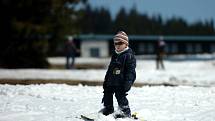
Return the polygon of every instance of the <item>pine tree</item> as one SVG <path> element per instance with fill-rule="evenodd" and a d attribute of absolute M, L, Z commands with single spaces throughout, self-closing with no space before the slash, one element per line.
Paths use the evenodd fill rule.
<path fill-rule="evenodd" d="M 4 17 L 1 20 L 1 33 L 2 35 L 0 51 L 0 66 L 8 68 L 43 68 L 48 67 L 48 63 L 46 59 L 47 55 L 47 50 L 58 42 L 64 37 L 66 33 L 71 33 L 75 30 L 71 27 L 70 30 L 68 26 L 72 22 L 74 22 L 70 18 L 72 9 L 67 6 L 78 2 L 78 0 L 18 0 L 20 1 L 12 0 L 2 0 L 0 3 L 1 12 Z"/>

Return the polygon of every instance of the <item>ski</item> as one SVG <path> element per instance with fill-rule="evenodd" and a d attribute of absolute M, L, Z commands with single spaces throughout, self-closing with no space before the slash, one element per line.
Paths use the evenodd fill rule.
<path fill-rule="evenodd" d="M 123 118 L 127 119 L 131 119 L 137 121 L 147 121 L 142 118 L 144 117 L 140 117 L 137 112 L 133 112 L 135 113 L 132 113 L 131 117 L 127 117 L 119 113 L 110 115 L 111 117 L 112 115 L 114 119 L 119 119 L 120 118 L 125 119 Z M 92 115 L 92 114 L 87 116 L 85 115 L 80 115 L 80 119 L 84 120 L 85 121 L 95 121 L 98 117 L 99 116 L 95 116 L 97 115 L 93 113 L 95 115 Z"/>
<path fill-rule="evenodd" d="M 122 118 L 122 119 L 126 118 L 125 119 L 127 118 L 138 121 L 147 121 L 145 120 L 141 117 L 140 118 L 137 112 L 133 112 L 135 113 L 132 113 L 131 117 L 128 117 L 123 114 L 119 113 L 113 114 L 113 117 L 116 119 Z"/>
<path fill-rule="evenodd" d="M 139 116 L 137 112 L 134 112 L 131 116 L 132 119 L 140 121 L 146 121 L 144 118 Z"/>
<path fill-rule="evenodd" d="M 82 115 L 81 114 L 81 119 L 83 119 L 85 121 L 93 121 L 95 120 L 86 116 Z"/>

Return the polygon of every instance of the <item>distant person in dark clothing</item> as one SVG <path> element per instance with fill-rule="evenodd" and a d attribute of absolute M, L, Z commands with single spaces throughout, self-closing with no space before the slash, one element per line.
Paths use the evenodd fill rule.
<path fill-rule="evenodd" d="M 127 34 L 125 32 L 121 31 L 115 35 L 114 40 L 115 51 L 112 56 L 108 69 L 106 73 L 104 83 L 103 82 L 104 95 L 103 97 L 104 107 L 101 111 L 104 115 L 108 115 L 114 112 L 113 101 L 113 96 L 114 92 L 118 103 L 120 111 L 123 113 L 117 116 L 121 117 L 130 117 L 131 115 L 130 106 L 129 108 L 129 103 L 126 97 L 127 93 L 130 89 L 136 78 L 136 70 L 135 72 L 136 64 L 136 60 L 133 51 L 128 47 L 129 43 Z"/>
<path fill-rule="evenodd" d="M 73 69 L 74 68 L 75 58 L 77 51 L 78 51 L 75 45 L 73 37 L 69 37 L 68 40 L 65 45 L 66 57 L 66 69 Z"/>
<path fill-rule="evenodd" d="M 156 55 L 157 56 L 156 59 L 156 68 L 157 70 L 160 69 L 160 65 L 161 67 L 161 69 L 165 69 L 163 61 L 163 57 L 165 54 L 165 46 L 166 44 L 163 39 L 163 36 L 160 36 L 158 40 L 157 46 L 157 50 Z"/>

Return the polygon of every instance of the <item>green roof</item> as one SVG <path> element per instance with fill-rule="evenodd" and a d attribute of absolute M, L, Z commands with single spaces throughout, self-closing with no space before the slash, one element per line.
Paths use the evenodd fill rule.
<path fill-rule="evenodd" d="M 189 35 L 191 36 L 187 35 L 186 36 L 182 35 L 166 35 L 168 36 L 163 36 L 163 39 L 166 41 L 187 41 L 185 40 L 194 41 L 215 41 L 215 36 L 211 35 L 213 36 L 197 36 Z M 82 40 L 98 40 L 102 41 L 103 40 L 107 41 L 108 40 L 112 40 L 114 36 L 115 35 L 107 35 L 91 34 L 84 34 L 86 35 L 81 35 L 75 36 L 78 38 Z M 129 40 L 140 41 L 148 40 L 151 41 L 157 41 L 159 39 L 160 35 L 129 35 Z"/>

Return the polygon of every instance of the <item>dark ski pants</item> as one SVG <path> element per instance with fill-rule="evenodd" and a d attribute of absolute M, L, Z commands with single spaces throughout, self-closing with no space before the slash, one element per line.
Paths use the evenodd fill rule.
<path fill-rule="evenodd" d="M 75 58 L 75 54 L 70 54 L 66 56 L 66 69 L 73 69 L 74 68 Z"/>
<path fill-rule="evenodd" d="M 130 115 L 130 111 L 131 112 L 129 107 L 129 103 L 126 97 L 127 95 L 127 94 L 124 90 L 123 92 L 123 88 L 118 86 L 107 86 L 109 87 L 105 87 L 104 90 L 104 95 L 103 99 L 104 105 L 106 108 L 113 108 L 113 95 L 115 92 L 115 96 L 117 100 L 118 104 L 120 108 L 125 114 Z"/>
<path fill-rule="evenodd" d="M 158 56 L 156 59 L 156 69 L 158 70 L 160 67 L 161 65 L 161 69 L 165 69 L 163 62 L 163 57 L 162 56 Z"/>

